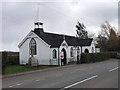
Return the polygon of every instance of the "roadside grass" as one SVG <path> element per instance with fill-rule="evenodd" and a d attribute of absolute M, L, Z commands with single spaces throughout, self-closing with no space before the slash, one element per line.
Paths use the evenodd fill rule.
<path fill-rule="evenodd" d="M 44 69 L 56 67 L 59 67 L 57 66 L 43 66 L 31 67 L 19 65 L 13 65 L 5 67 L 4 72 L 3 70 L 3 75 L 13 74 L 23 72 L 31 71 Z"/>
<path fill-rule="evenodd" d="M 68 62 L 67 66 L 68 65 L 77 64 L 77 62 L 75 61 L 71 61 L 73 62 Z"/>

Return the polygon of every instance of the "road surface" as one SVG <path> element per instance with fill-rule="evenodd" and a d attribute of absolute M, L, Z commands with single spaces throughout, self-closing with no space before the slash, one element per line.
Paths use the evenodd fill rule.
<path fill-rule="evenodd" d="M 58 88 L 62 90 L 70 88 L 118 88 L 118 68 L 119 68 L 118 64 L 118 60 L 116 59 L 111 59 L 106 61 L 94 63 L 88 64 L 83 64 L 68 66 L 70 67 L 65 67 L 53 70 L 40 72 L 31 74 L 23 75 L 10 78 L 3 79 L 3 83 L 2 84 L 3 88 Z"/>

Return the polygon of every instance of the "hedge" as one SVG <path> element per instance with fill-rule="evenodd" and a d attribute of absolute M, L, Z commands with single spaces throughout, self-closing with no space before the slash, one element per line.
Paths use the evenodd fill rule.
<path fill-rule="evenodd" d="M 19 53 L 17 52 L 0 52 L 0 53 L 2 56 L 2 66 L 3 68 L 10 65 L 18 65 L 19 63 Z"/>
<path fill-rule="evenodd" d="M 92 63 L 102 61 L 107 60 L 111 58 L 116 58 L 117 57 L 117 53 L 115 52 L 102 52 L 100 53 L 82 53 L 81 56 L 81 60 L 80 58 L 82 64 L 83 63 Z"/>

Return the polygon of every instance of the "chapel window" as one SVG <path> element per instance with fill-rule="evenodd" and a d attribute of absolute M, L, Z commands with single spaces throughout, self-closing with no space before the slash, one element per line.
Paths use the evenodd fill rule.
<path fill-rule="evenodd" d="M 57 58 L 57 52 L 54 48 L 53 53 L 53 59 Z"/>
<path fill-rule="evenodd" d="M 71 46 L 70 55 L 72 58 L 73 56 L 73 48 Z"/>
<path fill-rule="evenodd" d="M 36 42 L 34 38 L 33 37 L 30 41 L 30 46 L 29 44 L 30 48 L 30 55 L 36 55 L 37 54 L 36 47 Z"/>
<path fill-rule="evenodd" d="M 92 46 L 92 53 L 94 53 L 94 48 Z"/>

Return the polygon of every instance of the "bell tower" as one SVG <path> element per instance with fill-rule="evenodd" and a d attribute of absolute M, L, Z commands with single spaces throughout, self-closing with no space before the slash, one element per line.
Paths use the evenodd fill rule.
<path fill-rule="evenodd" d="M 37 28 L 43 29 L 43 23 L 38 21 L 39 22 L 35 22 L 34 25 L 34 29 L 39 29 Z"/>

